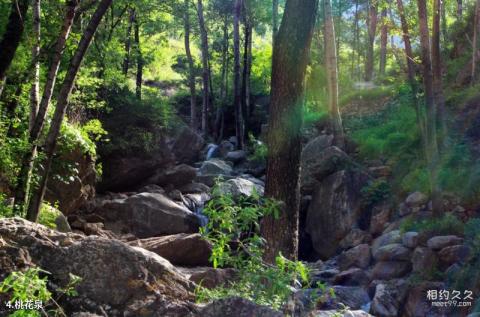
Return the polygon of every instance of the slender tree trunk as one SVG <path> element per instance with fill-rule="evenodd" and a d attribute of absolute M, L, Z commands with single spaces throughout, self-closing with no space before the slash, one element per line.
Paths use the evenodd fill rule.
<path fill-rule="evenodd" d="M 474 24 L 473 36 L 472 45 L 472 54 L 471 75 L 471 85 L 472 87 L 475 83 L 476 79 L 476 75 L 478 47 L 478 37 L 480 30 L 480 0 L 477 0 L 475 5 Z"/>
<path fill-rule="evenodd" d="M 24 24 L 30 0 L 12 0 L 11 10 L 10 12 L 6 29 L 0 42 L 0 81 L 5 81 L 6 77 L 6 73 L 15 55 L 16 50 L 20 43 L 24 30 Z"/>
<path fill-rule="evenodd" d="M 403 0 L 396 0 L 401 23 L 403 41 L 404 41 L 407 69 L 407 75 L 409 84 L 410 84 L 414 101 L 418 126 L 421 134 L 422 142 L 425 146 L 426 139 L 425 130 L 425 119 L 421 110 L 419 101 L 417 97 L 418 93 L 418 87 L 416 79 L 416 69 L 412 47 L 410 37 L 409 27 L 406 18 L 403 4 Z"/>
<path fill-rule="evenodd" d="M 335 144 L 341 148 L 345 148 L 343 126 L 338 104 L 338 77 L 337 54 L 335 42 L 335 31 L 331 4 L 330 0 L 322 0 L 323 4 L 324 18 L 324 31 L 325 53 L 325 63 L 326 67 L 328 88 L 329 104 L 329 111 L 330 119 L 335 140 Z"/>
<path fill-rule="evenodd" d="M 380 56 L 379 73 L 380 77 L 384 77 L 385 73 L 387 57 L 388 32 L 387 10 L 385 7 L 382 11 L 381 15 L 382 21 L 381 20 L 382 25 L 381 30 L 381 41 Z"/>
<path fill-rule="evenodd" d="M 234 101 L 235 121 L 237 144 L 237 149 L 243 149 L 243 113 L 242 109 L 241 92 L 241 75 L 240 46 L 240 27 L 241 11 L 243 4 L 243 0 L 236 0 L 234 8 Z"/>
<path fill-rule="evenodd" d="M 457 0 L 457 20 L 460 20 L 462 18 L 463 14 L 463 5 L 462 0 Z"/>
<path fill-rule="evenodd" d="M 210 107 L 209 101 L 210 101 L 210 90 L 209 61 L 209 54 L 208 37 L 207 30 L 205 25 L 203 5 L 202 0 L 197 0 L 197 9 L 200 31 L 201 40 L 202 64 L 203 93 L 202 108 L 202 121 L 201 128 L 204 135 L 208 135 L 208 111 Z"/>
<path fill-rule="evenodd" d="M 195 131 L 197 130 L 197 113 L 196 94 L 195 73 L 193 57 L 192 57 L 190 45 L 190 17 L 189 12 L 190 2 L 189 0 L 185 0 L 184 26 L 185 48 L 188 64 L 188 84 L 190 91 L 190 124 L 191 128 Z"/>
<path fill-rule="evenodd" d="M 29 131 L 33 128 L 34 121 L 39 109 L 39 98 L 40 64 L 39 59 L 40 49 L 41 23 L 40 19 L 41 13 L 41 4 L 40 0 L 33 0 L 33 32 L 35 41 L 32 50 L 32 59 L 36 61 L 33 71 L 33 81 L 30 93 L 30 110 Z"/>
<path fill-rule="evenodd" d="M 243 128 L 242 136 L 244 140 L 247 135 L 249 131 L 250 101 L 250 84 L 249 80 L 250 68 L 250 53 L 252 32 L 252 28 L 247 16 L 245 16 L 244 35 L 245 36 L 244 41 L 243 65 L 242 84 L 241 92 L 242 96 L 241 98 L 242 102 L 242 106 Z M 247 15 L 247 13 L 244 14 Z"/>
<path fill-rule="evenodd" d="M 84 56 L 99 25 L 105 13 L 111 4 L 113 0 L 101 0 L 86 29 L 71 60 L 57 99 L 57 104 L 46 140 L 45 145 L 45 157 L 44 168 L 40 174 L 39 186 L 32 196 L 27 215 L 28 220 L 36 222 L 38 217 L 39 212 L 44 196 L 56 146 L 58 137 L 63 120 L 68 107 L 69 98 L 79 69 Z"/>
<path fill-rule="evenodd" d="M 290 259 L 296 259 L 298 254 L 298 238 L 300 187 L 299 181 L 300 163 L 302 114 L 305 72 L 309 61 L 310 47 L 314 29 L 318 2 L 314 0 L 287 0 L 283 19 L 275 43 L 273 52 L 271 101 L 269 114 L 268 151 L 266 185 L 266 196 L 274 199 L 280 202 L 280 213 L 278 219 L 271 215 L 264 217 L 262 224 L 262 234 L 267 243 L 264 257 L 267 262 L 274 263 L 275 257 L 280 253 Z"/>
<path fill-rule="evenodd" d="M 377 16 L 377 6 L 369 1 L 368 4 L 368 17 L 367 21 L 368 29 L 368 35 L 367 50 L 365 68 L 365 81 L 373 81 L 374 59 L 374 47 L 378 17 Z"/>
<path fill-rule="evenodd" d="M 14 208 L 16 214 L 22 214 L 24 208 L 28 202 L 28 195 L 30 188 L 30 182 L 34 161 L 36 157 L 37 149 L 40 136 L 45 120 L 49 105 L 51 101 L 55 85 L 60 64 L 71 29 L 75 15 L 76 10 L 78 7 L 78 0 L 69 0 L 66 4 L 66 8 L 64 20 L 62 28 L 56 42 L 54 53 L 52 59 L 47 75 L 47 77 L 37 114 L 29 134 L 29 140 L 30 148 L 25 153 L 22 159 L 20 171 L 17 180 L 17 184 L 14 191 Z"/>
<path fill-rule="evenodd" d="M 419 23 L 419 29 L 422 59 L 425 102 L 426 108 L 426 151 L 430 185 L 430 189 L 432 197 L 434 213 L 437 217 L 441 212 L 441 208 L 439 202 L 439 193 L 437 183 L 437 169 L 439 156 L 438 151 L 437 136 L 436 132 L 437 112 L 435 101 L 434 81 L 431 58 L 430 41 L 426 3 L 424 0 L 417 0 Z"/>
<path fill-rule="evenodd" d="M 137 99 L 141 100 L 142 98 L 142 94 L 143 74 L 143 68 L 144 64 L 142 51 L 141 50 L 141 46 L 139 30 L 140 26 L 139 25 L 138 19 L 135 19 L 135 30 L 134 32 L 136 52 L 137 67 L 136 78 L 136 95 Z"/>
<path fill-rule="evenodd" d="M 441 0 L 433 0 L 433 15 L 432 38 L 431 42 L 432 50 L 432 64 L 433 74 L 434 96 L 437 109 L 437 123 L 439 127 L 439 147 L 444 149 L 446 134 L 445 105 L 445 100 L 443 92 L 442 67 L 440 44 L 440 37 L 441 29 L 440 31 L 441 9 Z"/>
<path fill-rule="evenodd" d="M 131 40 L 132 28 L 136 17 L 135 8 L 130 8 L 129 20 L 126 33 L 125 50 L 125 54 L 123 66 L 123 74 L 126 76 L 128 73 L 130 66 L 131 45 Z"/>
<path fill-rule="evenodd" d="M 276 36 L 278 32 L 278 28 L 279 4 L 279 0 L 273 0 L 272 5 L 272 43 L 274 43 Z"/>
<path fill-rule="evenodd" d="M 222 55 L 221 85 L 220 86 L 220 96 L 221 104 L 217 105 L 215 119 L 215 140 L 220 141 L 222 119 L 223 115 L 223 107 L 226 101 L 227 93 L 227 87 L 228 65 L 229 38 L 228 29 L 228 15 L 225 15 L 224 19 L 223 32 Z"/>
<path fill-rule="evenodd" d="M 354 75 L 356 74 L 356 67 L 357 67 L 355 58 L 356 54 L 360 54 L 358 52 L 358 41 L 359 43 L 358 34 L 359 33 L 358 26 L 359 21 L 358 14 L 358 0 L 355 0 L 355 11 L 354 15 L 353 34 L 353 40 L 351 62 L 351 74 Z"/>

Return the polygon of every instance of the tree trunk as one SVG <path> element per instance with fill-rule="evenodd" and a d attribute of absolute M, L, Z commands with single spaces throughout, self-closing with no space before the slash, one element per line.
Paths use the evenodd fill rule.
<path fill-rule="evenodd" d="M 14 208 L 16 214 L 22 214 L 24 208 L 28 202 L 28 195 L 30 188 L 30 180 L 39 140 L 44 124 L 49 105 L 51 101 L 55 85 L 60 64 L 71 29 L 75 15 L 75 12 L 78 7 L 78 0 L 71 0 L 66 2 L 66 10 L 62 28 L 56 42 L 54 53 L 52 59 L 47 75 L 47 77 L 37 114 L 29 134 L 29 140 L 30 148 L 25 153 L 22 159 L 20 171 L 17 180 L 17 184 L 14 191 Z"/>
<path fill-rule="evenodd" d="M 343 126 L 338 104 L 338 75 L 337 56 L 335 36 L 335 31 L 331 4 L 330 0 L 322 0 L 323 4 L 324 18 L 324 31 L 325 53 L 325 61 L 327 76 L 329 103 L 329 112 L 332 129 L 336 145 L 341 148 L 345 148 Z"/>
<path fill-rule="evenodd" d="M 141 46 L 139 30 L 140 26 L 139 25 L 138 19 L 136 17 L 134 24 L 135 31 L 134 32 L 136 52 L 137 69 L 136 76 L 136 95 L 137 99 L 141 100 L 142 98 L 142 94 L 143 74 L 143 68 L 144 64 L 142 51 L 141 50 Z"/>
<path fill-rule="evenodd" d="M 250 81 L 251 55 L 250 48 L 251 50 L 252 31 L 252 27 L 250 23 L 249 18 L 245 15 L 244 35 L 245 33 L 244 44 L 243 63 L 242 86 L 241 92 L 242 96 L 241 98 L 242 102 L 242 109 L 243 127 L 244 131 L 241 133 L 244 141 L 249 131 L 250 101 Z M 244 14 L 247 15 L 247 13 Z"/>
<path fill-rule="evenodd" d="M 220 97 L 221 103 L 217 106 L 216 110 L 215 123 L 215 140 L 220 141 L 221 130 L 221 126 L 223 114 L 223 108 L 226 102 L 227 92 L 228 63 L 229 40 L 228 27 L 228 15 L 225 15 L 224 20 L 223 32 L 222 55 L 221 85 L 220 86 Z"/>
<path fill-rule="evenodd" d="M 354 75 L 356 74 L 356 67 L 358 67 L 358 63 L 357 65 L 356 62 L 355 57 L 357 53 L 359 55 L 358 49 L 359 50 L 358 46 L 359 40 L 359 23 L 358 4 L 358 0 L 355 0 L 354 24 L 353 27 L 353 43 L 352 47 L 351 66 L 351 74 Z"/>
<path fill-rule="evenodd" d="M 381 43 L 380 54 L 379 75 L 380 77 L 384 77 L 385 73 L 387 57 L 388 32 L 387 10 L 385 7 L 382 11 L 381 15 L 382 21 L 381 20 L 382 25 L 381 30 Z"/>
<path fill-rule="evenodd" d="M 189 0 L 185 0 L 184 26 L 184 31 L 185 49 L 188 65 L 188 84 L 190 91 L 190 124 L 191 128 L 195 131 L 197 130 L 197 113 L 196 94 L 195 73 L 193 57 L 192 57 L 190 45 L 190 17 L 189 12 L 190 2 Z"/>
<path fill-rule="evenodd" d="M 20 43 L 24 30 L 24 24 L 30 0 L 13 0 L 6 29 L 0 42 L 0 81 L 4 81 L 6 77 L 6 73 L 15 55 L 16 50 Z"/>
<path fill-rule="evenodd" d="M 278 18 L 279 12 L 278 14 L 279 8 L 279 0 L 273 0 L 272 7 L 272 43 L 274 43 L 276 36 L 278 32 Z"/>
<path fill-rule="evenodd" d="M 310 48 L 315 23 L 318 4 L 316 0 L 287 0 L 285 10 L 280 29 L 277 35 L 273 52 L 271 101 L 269 114 L 268 151 L 266 182 L 266 196 L 274 199 L 280 202 L 280 213 L 278 219 L 271 215 L 266 216 L 262 223 L 262 234 L 267 243 L 264 257 L 267 262 L 273 263 L 279 253 L 290 259 L 296 259 L 298 252 L 298 233 L 300 186 L 299 181 L 301 146 L 301 134 L 304 85 L 304 79 L 309 58 Z"/>
<path fill-rule="evenodd" d="M 420 104 L 417 97 L 418 93 L 418 87 L 416 79 L 416 65 L 415 65 L 413 52 L 411 44 L 409 28 L 406 18 L 403 4 L 403 0 L 397 0 L 397 6 L 400 18 L 402 31 L 402 35 L 404 43 L 406 59 L 407 69 L 407 77 L 412 91 L 413 99 L 415 106 L 418 127 L 421 134 L 422 139 L 422 143 L 425 145 L 426 138 L 425 133 L 425 119 L 420 108 Z"/>
<path fill-rule="evenodd" d="M 373 77 L 374 63 L 374 47 L 375 39 L 377 24 L 377 9 L 376 5 L 371 3 L 369 0 L 368 5 L 368 20 L 367 18 L 368 33 L 367 50 L 365 66 L 365 81 L 372 81 Z"/>
<path fill-rule="evenodd" d="M 438 216 L 441 212 L 441 209 L 438 203 L 439 194 L 437 184 L 438 148 L 436 131 L 437 111 L 435 102 L 432 64 L 431 59 L 430 40 L 428 24 L 428 18 L 426 4 L 425 0 L 417 0 L 419 23 L 419 29 L 421 49 L 423 72 L 424 89 L 426 112 L 426 135 L 425 150 L 427 161 L 429 175 L 430 189 L 432 197 L 434 214 Z"/>
<path fill-rule="evenodd" d="M 40 22 L 41 10 L 41 4 L 40 0 L 33 0 L 33 32 L 35 41 L 32 50 L 32 60 L 36 61 L 34 65 L 33 72 L 33 81 L 30 93 L 30 111 L 29 130 L 33 129 L 34 120 L 37 115 L 39 107 L 39 99 L 40 63 L 39 58 L 40 52 L 41 20 Z"/>
<path fill-rule="evenodd" d="M 128 73 L 130 66 L 131 45 L 131 37 L 132 29 L 135 19 L 136 14 L 135 12 L 135 8 L 131 8 L 130 11 L 129 20 L 127 28 L 125 46 L 125 54 L 123 66 L 123 74 L 126 76 Z"/>
<path fill-rule="evenodd" d="M 432 64 L 433 74 L 434 96 L 437 109 L 437 122 L 440 131 L 438 146 L 443 149 L 445 143 L 446 133 L 445 106 L 445 100 L 443 92 L 442 67 L 440 45 L 440 35 L 441 31 L 440 27 L 441 13 L 441 0 L 433 0 L 433 15 L 432 38 L 431 42 L 432 50 Z"/>
<path fill-rule="evenodd" d="M 463 5 L 462 0 L 457 0 L 457 20 L 460 20 L 462 18 L 463 14 Z"/>
<path fill-rule="evenodd" d="M 243 4 L 243 0 L 236 0 L 234 8 L 234 103 L 236 136 L 237 140 L 237 149 L 243 149 L 243 116 L 241 96 L 241 80 L 240 43 L 240 25 L 241 11 Z"/>
<path fill-rule="evenodd" d="M 478 37 L 480 30 L 480 0 L 477 0 L 475 5 L 474 24 L 473 36 L 472 45 L 472 54 L 471 75 L 471 86 L 475 85 L 477 63 L 478 45 Z"/>
<path fill-rule="evenodd" d="M 209 102 L 210 96 L 209 87 L 210 83 L 209 74 L 209 55 L 208 36 L 204 18 L 204 13 L 202 0 L 197 0 L 197 9 L 199 24 L 201 40 L 202 69 L 203 90 L 202 107 L 202 119 L 201 128 L 204 135 L 208 135 L 208 111 L 210 107 Z"/>
<path fill-rule="evenodd" d="M 39 212 L 44 196 L 56 146 L 58 137 L 63 120 L 68 107 L 69 98 L 74 84 L 75 79 L 84 56 L 99 25 L 106 11 L 112 3 L 112 0 L 102 0 L 99 4 L 88 25 L 84 32 L 76 50 L 71 60 L 57 99 L 57 104 L 46 140 L 45 145 L 45 157 L 44 168 L 40 174 L 39 186 L 32 196 L 27 215 L 28 220 L 36 222 L 38 217 Z"/>

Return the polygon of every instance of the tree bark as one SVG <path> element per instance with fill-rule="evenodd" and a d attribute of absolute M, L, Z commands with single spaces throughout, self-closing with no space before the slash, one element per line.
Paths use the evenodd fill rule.
<path fill-rule="evenodd" d="M 135 19 L 136 14 L 135 12 L 135 8 L 131 8 L 130 10 L 128 26 L 127 27 L 125 46 L 125 55 L 124 60 L 123 67 L 122 71 L 125 76 L 127 75 L 130 67 L 131 44 L 131 35 L 133 26 Z"/>
<path fill-rule="evenodd" d="M 377 24 L 378 17 L 377 16 L 377 6 L 369 1 L 368 2 L 368 17 L 367 22 L 368 28 L 368 32 L 367 50 L 365 66 L 365 81 L 372 81 L 373 77 L 374 63 L 374 47 L 375 39 Z"/>
<path fill-rule="evenodd" d="M 0 42 L 0 81 L 5 81 L 7 71 L 13 60 L 16 51 L 20 43 L 24 30 L 24 23 L 26 19 L 26 15 L 30 0 L 13 0 L 12 3 L 7 25 L 6 29 Z"/>
<path fill-rule="evenodd" d="M 478 47 L 478 37 L 480 30 L 480 0 L 477 0 L 476 3 L 475 7 L 474 22 L 474 26 L 472 44 L 472 54 L 471 75 L 471 85 L 472 87 L 475 83 L 476 79 L 476 75 Z"/>
<path fill-rule="evenodd" d="M 210 94 L 209 57 L 209 53 L 208 36 L 204 18 L 204 13 L 202 0 L 197 0 L 197 10 L 199 23 L 201 42 L 202 68 L 203 93 L 202 104 L 202 117 L 201 128 L 203 135 L 208 135 L 208 111 L 210 107 Z"/>
<path fill-rule="evenodd" d="M 433 0 L 433 15 L 432 38 L 431 42 L 432 50 L 432 64 L 433 74 L 434 96 L 437 109 L 437 122 L 440 134 L 438 143 L 440 148 L 443 148 L 445 143 L 446 133 L 445 106 L 445 100 L 443 92 L 442 67 L 440 44 L 440 36 L 441 31 L 440 27 L 441 13 L 441 0 Z"/>
<path fill-rule="evenodd" d="M 457 0 L 457 20 L 460 20 L 462 18 L 463 14 L 463 5 L 462 0 Z"/>
<path fill-rule="evenodd" d="M 141 49 L 140 35 L 139 32 L 140 26 L 137 18 L 136 17 L 134 24 L 135 32 L 134 30 L 135 36 L 134 34 L 135 39 L 136 55 L 137 68 L 136 75 L 136 95 L 137 99 L 141 100 L 142 99 L 142 95 L 143 73 L 143 65 L 144 67 L 143 55 Z"/>
<path fill-rule="evenodd" d="M 46 140 L 45 145 L 45 157 L 44 168 L 40 174 L 39 186 L 32 196 L 27 215 L 28 220 L 36 222 L 38 217 L 39 212 L 44 196 L 56 146 L 58 137 L 63 120 L 68 107 L 69 98 L 73 87 L 74 82 L 84 56 L 101 21 L 106 11 L 112 3 L 112 0 L 101 0 L 86 29 L 71 60 L 64 80 L 57 99 L 57 104 Z"/>
<path fill-rule="evenodd" d="M 248 135 L 249 129 L 250 105 L 250 81 L 251 59 L 251 52 L 252 30 L 251 21 L 250 23 L 247 11 L 245 9 L 244 24 L 244 41 L 243 64 L 242 85 L 241 94 L 242 106 L 243 130 L 242 135 L 244 141 Z"/>
<path fill-rule="evenodd" d="M 358 67 L 358 62 L 356 65 L 356 54 L 360 55 L 359 54 L 358 50 L 359 50 L 358 46 L 359 40 L 359 22 L 358 5 L 359 0 L 355 0 L 354 22 L 353 25 L 353 43 L 352 47 L 351 66 L 351 74 L 355 76 L 357 72 L 356 71 L 356 67 Z"/>
<path fill-rule="evenodd" d="M 222 133 L 221 129 L 222 129 L 223 108 L 226 102 L 227 92 L 228 63 L 229 42 L 228 25 L 228 16 L 230 15 L 225 15 L 224 19 L 223 32 L 222 55 L 221 85 L 220 86 L 220 96 L 221 104 L 217 105 L 216 111 L 215 122 L 215 140 L 220 142 Z"/>
<path fill-rule="evenodd" d="M 33 124 L 29 134 L 29 143 L 30 147 L 25 153 L 22 158 L 21 166 L 16 186 L 14 192 L 14 209 L 16 214 L 23 214 L 25 208 L 28 203 L 28 194 L 30 190 L 30 182 L 34 161 L 36 157 L 38 144 L 41 132 L 43 128 L 49 105 L 51 101 L 56 82 L 58 71 L 65 48 L 67 40 L 69 36 L 79 2 L 78 0 L 71 0 L 66 2 L 66 8 L 64 20 L 60 33 L 57 39 L 53 56 L 47 75 L 47 77 L 39 107 Z"/>
<path fill-rule="evenodd" d="M 380 55 L 379 72 L 379 76 L 384 78 L 385 74 L 387 55 L 388 33 L 388 32 L 387 9 L 385 7 L 382 11 L 381 15 L 382 21 L 381 20 L 382 25 L 381 30 L 381 42 Z"/>
<path fill-rule="evenodd" d="M 39 107 L 39 96 L 40 74 L 40 67 L 39 54 L 40 56 L 41 24 L 40 18 L 41 14 L 41 0 L 33 0 L 33 24 L 34 44 L 32 48 L 32 60 L 36 61 L 34 65 L 33 72 L 33 81 L 32 86 L 30 92 L 30 109 L 29 128 L 30 132 L 33 127 L 34 121 L 37 115 Z"/>
<path fill-rule="evenodd" d="M 190 13 L 189 15 L 190 2 L 189 0 L 185 0 L 184 6 L 185 4 L 184 23 L 184 36 L 185 50 L 187 59 L 188 67 L 188 84 L 190 91 L 190 125 L 193 130 L 196 131 L 198 127 L 197 124 L 197 111 L 196 92 L 195 73 L 193 57 L 192 57 L 190 45 Z"/>
<path fill-rule="evenodd" d="M 274 43 L 276 36 L 278 32 L 278 18 L 279 12 L 278 14 L 279 8 L 279 0 L 273 0 L 272 5 L 272 43 Z"/>
<path fill-rule="evenodd" d="M 235 126 L 237 142 L 237 149 L 243 149 L 243 115 L 241 97 L 241 79 L 240 42 L 240 26 L 241 12 L 243 5 L 243 0 L 235 0 L 234 13 L 234 100 L 235 122 Z"/>
<path fill-rule="evenodd" d="M 267 262 L 273 263 L 276 256 L 280 253 L 287 258 L 296 259 L 298 254 L 298 232 L 300 187 L 299 180 L 301 144 L 302 109 L 303 105 L 304 81 L 308 61 L 315 22 L 318 2 L 314 0 L 287 0 L 285 10 L 280 29 L 277 35 L 273 52 L 271 101 L 269 114 L 268 149 L 266 189 L 266 196 L 274 199 L 280 202 L 280 213 L 278 219 L 271 215 L 265 217 L 262 222 L 262 234 L 267 243 L 264 257 Z"/>
<path fill-rule="evenodd" d="M 338 147 L 343 148 L 345 147 L 344 135 L 342 121 L 339 109 L 338 100 L 338 95 L 339 91 L 338 86 L 338 75 L 337 56 L 335 36 L 335 31 L 331 4 L 330 0 L 322 0 L 323 4 L 324 18 L 324 31 L 325 53 L 325 61 L 327 76 L 329 108 L 329 115 L 335 142 Z"/>
<path fill-rule="evenodd" d="M 441 212 L 441 208 L 439 202 L 439 193 L 437 183 L 437 169 L 439 156 L 436 130 L 437 112 L 435 101 L 434 82 L 431 57 L 430 41 L 426 3 L 424 0 L 417 0 L 419 23 L 419 28 L 421 51 L 423 70 L 423 77 L 426 112 L 426 135 L 425 150 L 427 161 L 429 176 L 430 190 L 432 197 L 434 215 L 438 216 Z"/>

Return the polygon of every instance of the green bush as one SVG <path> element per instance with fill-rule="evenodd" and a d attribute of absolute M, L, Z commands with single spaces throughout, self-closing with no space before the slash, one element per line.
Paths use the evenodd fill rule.
<path fill-rule="evenodd" d="M 260 235 L 260 221 L 263 216 L 268 215 L 278 216 L 278 207 L 276 202 L 254 195 L 250 198 L 242 197 L 235 199 L 229 195 L 223 195 L 216 186 L 213 191 L 214 198 L 207 205 L 204 211 L 209 220 L 207 226 L 202 228 L 201 232 L 204 238 L 211 242 L 213 246 L 211 260 L 214 267 L 234 267 L 238 273 L 238 277 L 227 285 L 210 290 L 202 287 L 196 288 L 197 300 L 201 302 L 231 296 L 240 296 L 262 305 L 268 305 L 275 309 L 279 309 L 285 304 L 292 293 L 292 286 L 299 286 L 308 281 L 308 271 L 302 263 L 288 260 L 280 255 L 276 259 L 276 265 L 270 265 L 263 262 L 264 242 Z"/>
<path fill-rule="evenodd" d="M 391 194 L 390 186 L 386 181 L 381 179 L 376 180 L 372 181 L 366 186 L 361 189 L 362 198 L 365 205 L 371 206 L 383 201 L 389 198 Z"/>
<path fill-rule="evenodd" d="M 403 233 L 412 231 L 417 232 L 427 232 L 438 235 L 446 235 L 450 234 L 463 235 L 464 233 L 464 224 L 456 217 L 450 213 L 446 213 L 443 217 L 439 218 L 432 218 L 420 220 L 416 219 L 412 216 L 405 219 L 400 225 L 400 229 Z"/>

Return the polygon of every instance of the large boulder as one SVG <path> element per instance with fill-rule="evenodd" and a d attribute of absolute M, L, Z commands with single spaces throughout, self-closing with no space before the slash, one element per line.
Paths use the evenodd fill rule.
<path fill-rule="evenodd" d="M 369 244 L 361 244 L 349 250 L 344 252 L 337 258 L 337 262 L 341 270 L 345 270 L 351 267 L 356 267 L 366 269 L 369 265 L 371 261 L 371 252 Z"/>
<path fill-rule="evenodd" d="M 226 181 L 219 184 L 219 189 L 220 193 L 224 195 L 228 194 L 234 197 L 245 196 L 250 197 L 255 193 L 263 197 L 264 192 L 264 188 L 262 185 L 256 184 L 250 180 L 242 178 L 231 179 Z"/>
<path fill-rule="evenodd" d="M 203 176 L 208 176 L 206 175 L 212 176 L 231 175 L 233 170 L 231 165 L 224 161 L 219 159 L 210 159 L 212 160 L 204 161 L 202 165 L 198 171 L 199 174 Z"/>
<path fill-rule="evenodd" d="M 58 175 L 52 175 L 49 180 L 45 198 L 53 205 L 58 203 L 58 207 L 63 214 L 67 215 L 84 206 L 86 202 L 95 196 L 96 177 L 95 158 L 87 152 L 85 154 L 78 146 L 72 150 L 66 153 L 61 153 L 57 162 L 62 162 L 56 166 L 57 174 L 63 174 L 66 168 L 65 174 L 68 175 L 72 173 L 71 170 L 75 170 L 75 173 L 67 179 L 60 178 Z"/>
<path fill-rule="evenodd" d="M 360 190 L 366 182 L 366 175 L 359 173 L 350 171 L 342 170 L 327 177 L 321 182 L 314 193 L 307 213 L 306 226 L 306 232 L 310 234 L 313 243 L 313 247 L 322 260 L 328 258 L 335 254 L 341 241 L 357 224 L 360 218 L 362 205 L 361 200 Z"/>
<path fill-rule="evenodd" d="M 50 230 L 41 225 L 35 224 L 17 218 L 0 220 L 0 235 L 4 240 L 4 245 L 0 246 L 0 250 L 13 247 L 22 250 L 30 257 L 32 264 L 50 272 L 49 278 L 56 286 L 65 287 L 70 280 L 70 274 L 78 275 L 81 279 L 76 289 L 80 295 L 71 299 L 64 298 L 72 301 L 71 305 L 76 309 L 89 310 L 94 313 L 102 311 L 109 316 L 177 316 L 188 315 L 193 311 L 189 302 L 193 300 L 193 285 L 176 270 L 168 261 L 153 253 L 140 248 L 134 248 L 116 240 L 111 240 L 98 237 L 85 237 L 74 234 L 65 234 Z M 0 258 L 9 257 L 0 251 Z"/>
<path fill-rule="evenodd" d="M 123 199 L 118 199 L 105 202 L 95 210 L 95 213 L 101 216 L 105 219 L 105 224 L 106 228 L 116 233 L 121 234 L 130 233 L 140 238 L 146 238 L 155 236 L 166 235 L 181 233 L 194 233 L 198 232 L 199 226 L 199 220 L 197 216 L 186 208 L 177 204 L 163 194 L 157 193 L 142 193 Z"/>
<path fill-rule="evenodd" d="M 411 270 L 412 266 L 410 261 L 381 261 L 376 264 L 373 269 L 372 274 L 373 279 L 385 280 L 389 280 L 402 277 L 409 273 Z"/>
<path fill-rule="evenodd" d="M 411 250 L 398 243 L 393 243 L 395 244 L 390 244 L 380 247 L 375 253 L 374 257 L 376 261 L 409 261 L 411 257 Z"/>
<path fill-rule="evenodd" d="M 147 182 L 149 184 L 155 184 L 161 186 L 165 186 L 172 185 L 176 188 L 187 185 L 192 183 L 196 176 L 197 170 L 189 165 L 184 164 L 180 164 L 172 168 L 163 168 L 158 170 Z"/>
<path fill-rule="evenodd" d="M 370 313 L 371 313 L 375 316 L 384 317 L 398 317 L 401 310 L 401 306 L 405 299 L 407 294 L 408 286 L 405 280 L 399 280 L 393 280 L 389 282 L 383 282 L 377 285 L 376 285 L 374 297 L 372 301 Z"/>
<path fill-rule="evenodd" d="M 254 317 L 280 317 L 284 316 L 282 313 L 271 309 L 267 307 L 258 305 L 252 302 L 242 298 L 238 297 L 234 297 L 230 298 L 222 299 L 213 302 L 209 304 L 200 311 L 199 317 Z"/>
<path fill-rule="evenodd" d="M 462 244 L 463 243 L 463 239 L 457 236 L 453 235 L 448 235 L 450 236 L 438 236 L 430 238 L 427 242 L 427 245 L 430 249 L 435 250 L 439 250 L 449 246 L 458 245 Z"/>
<path fill-rule="evenodd" d="M 320 146 L 317 144 L 310 147 L 309 145 L 302 151 L 301 168 L 301 187 L 304 192 L 310 192 L 314 190 L 322 179 L 329 175 L 346 168 L 351 159 L 347 154 L 337 147 L 333 146 L 330 146 L 320 151 Z"/>
<path fill-rule="evenodd" d="M 436 266 L 438 261 L 436 253 L 430 249 L 425 247 L 420 246 L 415 249 L 412 255 L 412 263 L 413 271 L 419 273 L 425 273 L 433 270 Z"/>
<path fill-rule="evenodd" d="M 188 268 L 182 267 L 178 267 L 179 271 L 184 275 L 191 281 L 206 288 L 211 289 L 222 286 L 226 286 L 235 279 L 237 275 L 237 270 L 230 268 L 223 268 L 201 267 L 192 267 Z"/>
<path fill-rule="evenodd" d="M 168 260 L 175 265 L 188 266 L 208 266 L 210 263 L 209 259 L 211 255 L 212 247 L 211 243 L 202 238 L 201 234 L 188 234 L 182 233 L 180 234 L 150 238 L 132 241 L 128 243 L 130 245 L 140 247 L 157 254 Z"/>
<path fill-rule="evenodd" d="M 372 254 L 375 258 L 375 255 L 380 248 L 387 245 L 392 244 L 401 243 L 402 239 L 402 238 L 401 234 L 399 230 L 394 230 L 389 232 L 388 232 L 375 239 L 372 244 Z"/>
<path fill-rule="evenodd" d="M 205 145 L 205 141 L 202 136 L 197 133 L 188 127 L 186 125 L 180 132 L 175 139 L 171 148 L 177 162 L 181 163 L 192 164 L 196 162 L 200 159 L 201 152 Z"/>

